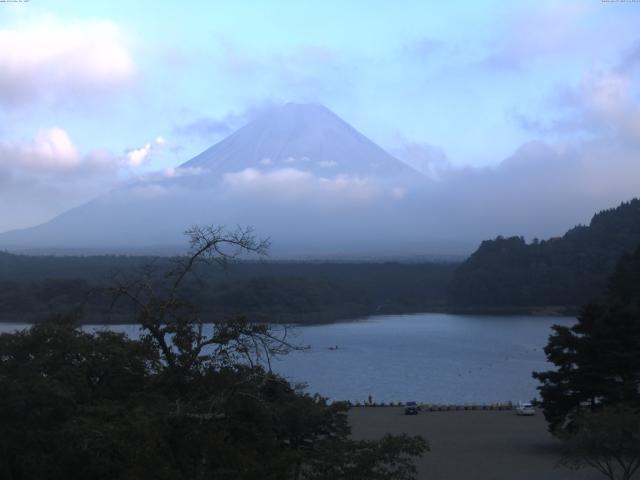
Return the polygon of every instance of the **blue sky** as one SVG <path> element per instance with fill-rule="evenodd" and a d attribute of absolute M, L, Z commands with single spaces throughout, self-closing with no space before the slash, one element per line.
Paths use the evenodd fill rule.
<path fill-rule="evenodd" d="M 541 141 L 562 149 L 615 132 L 617 142 L 626 131 L 633 142 L 640 135 L 638 83 L 640 4 L 597 1 L 422 1 L 291 1 L 195 2 L 121 1 L 95 2 L 34 0 L 0 5 L 0 202 L 21 207 L 1 210 L 0 231 L 36 224 L 142 173 L 178 166 L 270 106 L 289 101 L 323 103 L 383 147 L 400 156 L 419 150 L 439 150 L 452 168 L 496 167 L 530 141 Z"/>

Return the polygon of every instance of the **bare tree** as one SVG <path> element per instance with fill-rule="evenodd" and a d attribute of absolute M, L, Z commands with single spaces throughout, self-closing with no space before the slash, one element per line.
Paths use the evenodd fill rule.
<path fill-rule="evenodd" d="M 199 266 L 214 264 L 226 269 L 228 264 L 243 254 L 266 256 L 270 241 L 256 238 L 252 229 L 239 227 L 233 231 L 228 231 L 221 227 L 206 227 L 194 226 L 185 232 L 189 240 L 190 248 L 187 254 L 174 260 L 170 268 L 163 272 L 158 271 L 157 262 L 143 266 L 141 271 L 129 278 L 117 276 L 108 291 L 113 299 L 112 305 L 125 299 L 132 308 L 142 331 L 141 339 L 160 352 L 163 363 L 162 367 L 183 375 L 191 369 L 234 365 L 240 360 L 252 366 L 262 362 L 270 372 L 272 355 L 286 353 L 294 347 L 288 340 L 287 328 L 283 327 L 277 331 L 265 324 L 254 324 L 239 316 L 219 320 L 209 325 L 198 310 L 186 296 L 182 288 L 189 277 L 196 276 Z"/>

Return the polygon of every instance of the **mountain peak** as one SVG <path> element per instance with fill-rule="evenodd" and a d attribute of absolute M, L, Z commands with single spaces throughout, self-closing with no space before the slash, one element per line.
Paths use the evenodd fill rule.
<path fill-rule="evenodd" d="M 363 177 L 397 175 L 420 175 L 410 167 L 393 157 L 359 132 L 326 107 L 315 103 L 288 103 L 272 109 L 183 165 L 189 167 L 203 168 L 219 175 L 249 169 L 269 171 L 286 168 L 293 168 L 325 176 L 352 175 Z"/>

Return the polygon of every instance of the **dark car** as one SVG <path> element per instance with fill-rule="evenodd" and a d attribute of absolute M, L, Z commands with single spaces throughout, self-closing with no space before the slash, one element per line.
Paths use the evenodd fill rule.
<path fill-rule="evenodd" d="M 405 415 L 417 415 L 419 412 L 419 408 L 416 402 L 410 401 L 411 402 L 406 402 L 405 409 L 404 411 Z"/>

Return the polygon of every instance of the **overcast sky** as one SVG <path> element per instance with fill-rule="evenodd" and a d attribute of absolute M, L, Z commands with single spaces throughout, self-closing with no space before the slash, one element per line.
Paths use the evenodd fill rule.
<path fill-rule="evenodd" d="M 0 231 L 37 224 L 108 190 L 132 176 L 175 167 L 233 131 L 269 106 L 289 101 L 322 103 L 384 148 L 459 191 L 481 182 L 485 191 L 513 181 L 513 177 L 538 179 L 538 186 L 576 172 L 581 191 L 568 195 L 581 203 L 587 191 L 595 205 L 629 195 L 640 182 L 640 14 L 640 3 L 584 1 L 365 1 L 160 2 L 156 0 L 85 2 L 74 0 L 33 0 L 25 3 L 0 3 Z"/>

